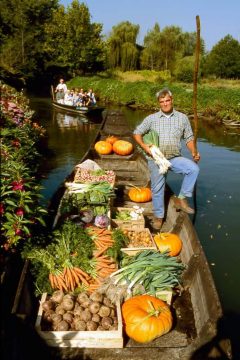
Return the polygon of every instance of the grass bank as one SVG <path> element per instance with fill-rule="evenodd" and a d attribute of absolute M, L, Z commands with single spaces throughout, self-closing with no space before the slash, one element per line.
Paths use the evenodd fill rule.
<path fill-rule="evenodd" d="M 169 87 L 174 95 L 174 100 L 175 108 L 190 115 L 193 113 L 193 84 L 174 82 L 169 78 L 167 73 L 160 73 L 148 71 L 129 72 L 123 73 L 119 72 L 109 73 L 103 73 L 90 77 L 76 77 L 67 83 L 69 88 L 78 88 L 83 87 L 84 89 L 93 88 L 97 96 L 104 103 L 113 103 L 121 105 L 130 105 L 139 108 L 157 110 L 158 106 L 155 95 L 158 90 L 164 87 Z M 198 112 L 202 115 L 220 122 L 226 120 L 232 120 L 240 122 L 240 81 L 224 80 L 204 80 L 198 86 Z"/>

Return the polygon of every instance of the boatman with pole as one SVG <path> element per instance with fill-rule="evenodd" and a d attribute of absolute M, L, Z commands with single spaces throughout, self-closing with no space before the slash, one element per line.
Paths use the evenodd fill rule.
<path fill-rule="evenodd" d="M 154 217 L 152 225 L 155 230 L 160 230 L 162 226 L 165 215 L 165 204 L 164 200 L 166 177 L 169 169 L 175 173 L 183 175 L 183 179 L 179 195 L 175 197 L 174 203 L 176 208 L 181 210 L 189 214 L 194 214 L 195 210 L 190 207 L 187 199 L 192 197 L 194 188 L 199 172 L 199 168 L 197 163 L 200 159 L 200 155 L 196 148 L 194 137 L 190 122 L 187 116 L 173 108 L 173 96 L 171 91 L 167 87 L 158 92 L 156 96 L 160 106 L 160 111 L 146 117 L 136 128 L 133 134 L 134 138 L 144 151 L 146 155 L 151 178 L 151 186 Z M 181 156 L 181 142 L 182 138 L 185 142 L 187 147 L 190 152 L 192 159 Z M 150 142 L 147 137 L 149 133 L 157 134 L 157 143 Z"/>

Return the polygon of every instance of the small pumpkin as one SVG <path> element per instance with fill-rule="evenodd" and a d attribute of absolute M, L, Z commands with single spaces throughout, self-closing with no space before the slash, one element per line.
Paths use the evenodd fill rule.
<path fill-rule="evenodd" d="M 101 141 L 96 142 L 94 147 L 96 151 L 100 154 L 104 155 L 111 154 L 112 152 L 112 145 L 109 143 L 105 141 L 101 140 Z"/>
<path fill-rule="evenodd" d="M 123 140 L 118 140 L 114 142 L 113 146 L 113 150 L 116 154 L 126 156 L 126 155 L 130 155 L 133 151 L 133 144 L 131 142 Z"/>
<path fill-rule="evenodd" d="M 162 252 L 169 251 L 169 255 L 172 256 L 176 256 L 181 252 L 182 246 L 182 241 L 178 235 L 171 233 L 159 233 L 154 236 L 154 240 L 160 252 Z"/>
<path fill-rule="evenodd" d="M 113 145 L 115 142 L 119 140 L 119 138 L 118 137 L 113 135 L 109 135 L 106 139 L 105 141 L 108 142 Z"/>
<path fill-rule="evenodd" d="M 143 187 L 141 188 L 134 187 L 129 190 L 128 195 L 131 201 L 132 200 L 134 202 L 141 203 L 151 201 L 152 197 L 151 189 Z"/>
<path fill-rule="evenodd" d="M 163 301 L 155 297 L 148 295 L 139 295 L 131 298 L 125 301 L 122 306 L 122 312 L 126 334 L 132 339 L 136 341 L 141 343 L 145 343 L 149 342 L 162 335 L 170 331 L 173 321 L 171 312 L 169 306 Z"/>

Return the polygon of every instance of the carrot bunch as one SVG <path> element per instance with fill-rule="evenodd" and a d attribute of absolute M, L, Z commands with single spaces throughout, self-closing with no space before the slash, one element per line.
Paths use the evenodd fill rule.
<path fill-rule="evenodd" d="M 56 274 L 50 273 L 49 276 L 49 280 L 52 288 L 55 289 L 59 289 L 63 291 L 74 291 L 75 288 L 81 285 L 85 285 L 87 288 L 89 285 L 90 276 L 88 274 L 78 267 L 64 267 L 63 271 Z"/>
<path fill-rule="evenodd" d="M 95 279 L 91 283 L 88 289 L 90 293 L 91 292 L 95 291 L 103 282 L 105 278 L 109 276 L 113 272 L 117 270 L 117 265 L 115 261 L 104 253 L 113 245 L 114 241 L 112 238 L 112 231 L 105 229 L 100 229 L 96 227 L 91 227 L 89 230 L 91 235 L 93 237 L 96 249 L 93 253 L 94 257 L 96 261 L 96 267 L 97 275 Z"/>

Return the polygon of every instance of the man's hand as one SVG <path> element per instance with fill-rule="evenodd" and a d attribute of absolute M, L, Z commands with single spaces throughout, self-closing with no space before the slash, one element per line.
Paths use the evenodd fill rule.
<path fill-rule="evenodd" d="M 196 162 L 198 162 L 200 160 L 200 156 L 199 152 L 196 152 L 192 153 L 193 160 Z"/>

